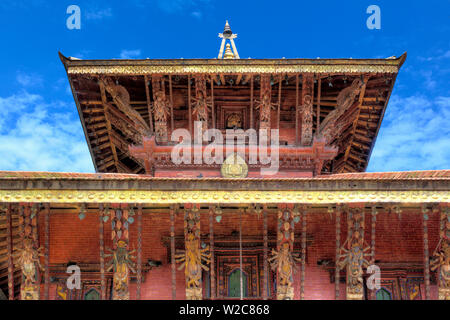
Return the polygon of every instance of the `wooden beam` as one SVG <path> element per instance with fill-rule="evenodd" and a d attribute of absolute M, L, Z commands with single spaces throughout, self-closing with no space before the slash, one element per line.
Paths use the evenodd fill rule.
<path fill-rule="evenodd" d="M 282 84 L 281 74 L 280 76 L 279 74 L 278 93 L 278 101 L 277 118 L 277 129 L 281 128 L 280 127 L 280 118 L 281 102 Z"/>
<path fill-rule="evenodd" d="M 105 116 L 108 107 L 107 106 L 107 101 L 105 89 L 105 85 L 104 85 L 103 81 L 99 81 L 98 85 L 99 84 L 101 96 L 103 104 Z M 117 165 L 118 161 L 117 152 L 114 146 L 115 145 L 110 144 L 111 149 L 114 157 L 114 160 L 116 164 L 116 170 L 118 170 Z M 106 115 L 105 117 L 106 123 L 106 127 L 108 132 L 108 136 L 110 140 L 111 138 L 111 134 L 112 128 L 110 122 L 106 119 Z"/>
<path fill-rule="evenodd" d="M 170 107 L 171 125 L 171 134 L 174 130 L 174 120 L 173 103 L 173 92 L 172 81 L 172 77 L 173 76 L 169 75 L 169 93 Z"/>
<path fill-rule="evenodd" d="M 172 296 L 172 300 L 176 300 L 176 271 L 175 250 L 175 211 L 173 207 L 171 207 L 170 210 L 170 234 L 171 256 L 171 282 Z"/>
<path fill-rule="evenodd" d="M 243 75 L 241 74 L 240 73 L 237 77 L 236 81 L 236 85 L 239 85 Z"/>
<path fill-rule="evenodd" d="M 353 122 L 350 140 L 345 152 L 344 157 L 344 162 L 346 162 L 350 155 L 350 150 L 352 149 L 354 137 L 355 137 L 355 133 L 358 123 L 361 112 L 361 104 L 362 106 L 364 100 L 365 92 L 367 85 L 368 80 L 369 82 L 369 77 L 365 75 L 364 79 L 364 83 L 361 89 L 358 102 L 358 107 L 357 113 Z"/>
<path fill-rule="evenodd" d="M 192 107 L 191 102 L 192 104 L 191 97 L 191 77 L 189 74 L 188 79 L 188 112 L 189 130 L 190 135 L 191 133 L 191 138 L 193 133 L 192 128 Z"/>
<path fill-rule="evenodd" d="M 318 86 L 317 98 L 316 107 L 316 132 L 319 132 L 320 126 L 320 118 L 321 100 L 321 84 L 322 80 L 319 78 L 318 80 L 317 78 Z"/>
<path fill-rule="evenodd" d="M 212 76 L 211 78 L 211 110 L 212 124 L 212 128 L 216 129 L 216 122 L 215 109 L 214 98 L 215 100 L 214 93 L 214 82 Z"/>
<path fill-rule="evenodd" d="M 103 218 L 105 215 L 105 209 L 103 204 L 100 204 L 99 213 L 99 246 L 100 268 L 100 274 L 101 284 L 100 288 L 101 294 L 101 300 L 106 300 L 106 287 L 105 272 L 104 251 L 104 222 Z"/>
<path fill-rule="evenodd" d="M 137 242 L 138 240 L 137 247 L 137 275 L 136 296 L 136 300 L 141 300 L 141 294 L 142 272 L 142 204 L 138 204 L 137 225 Z"/>
<path fill-rule="evenodd" d="M 49 299 L 49 286 L 50 282 L 49 271 L 49 252 L 50 234 L 49 236 L 50 230 L 50 205 L 48 202 L 45 206 L 44 235 L 45 250 L 44 255 L 45 259 L 44 292 L 44 299 L 47 300 Z"/>
<path fill-rule="evenodd" d="M 211 300 L 215 300 L 216 296 L 216 288 L 215 267 L 215 262 L 214 241 L 214 215 L 215 211 L 213 207 L 210 207 L 209 214 L 209 225 L 210 247 L 211 258 L 210 267 L 210 282 Z"/>
<path fill-rule="evenodd" d="M 250 128 L 253 129 L 254 129 L 254 117 L 253 113 L 254 105 L 254 81 L 253 74 L 250 79 L 251 83 L 250 84 Z"/>
<path fill-rule="evenodd" d="M 12 221 L 12 204 L 8 204 L 6 208 L 7 228 L 7 243 L 8 271 L 8 290 L 9 300 L 14 300 L 14 274 L 13 253 L 12 230 L 13 230 Z"/>
<path fill-rule="evenodd" d="M 149 88 L 149 79 L 147 75 L 145 75 L 144 78 L 145 85 L 146 99 L 147 106 L 149 117 L 149 122 L 150 132 L 152 135 L 154 131 L 153 126 L 153 115 L 150 97 Z"/>
<path fill-rule="evenodd" d="M 263 210 L 263 264 L 263 300 L 268 300 L 268 231 L 267 210 L 267 205 L 264 205 Z"/>
<path fill-rule="evenodd" d="M 298 119 L 299 115 L 299 76 L 300 75 L 296 74 L 296 99 L 295 118 L 295 139 L 296 145 L 299 145 L 299 123 Z"/>

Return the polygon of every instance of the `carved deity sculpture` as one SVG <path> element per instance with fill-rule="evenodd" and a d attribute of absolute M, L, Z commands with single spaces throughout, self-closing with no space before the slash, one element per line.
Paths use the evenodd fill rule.
<path fill-rule="evenodd" d="M 294 300 L 293 275 L 296 262 L 301 262 L 301 259 L 297 255 L 293 254 L 294 232 L 294 215 L 291 210 L 285 209 L 287 210 L 280 210 L 278 214 L 277 250 L 272 249 L 272 257 L 268 259 L 272 269 L 277 272 L 277 300 Z"/>
<path fill-rule="evenodd" d="M 227 118 L 226 127 L 228 129 L 242 129 L 242 120 L 238 113 L 233 113 Z"/>
<path fill-rule="evenodd" d="M 195 84 L 196 88 L 195 92 L 195 96 L 196 97 L 192 98 L 193 102 L 193 109 L 192 113 L 195 117 L 195 121 L 202 121 L 202 130 L 204 131 L 208 129 L 208 114 L 212 106 L 211 100 L 207 98 L 206 84 L 206 80 L 204 75 L 200 75 L 195 77 Z"/>
<path fill-rule="evenodd" d="M 39 256 L 43 256 L 42 252 L 43 248 L 36 249 L 33 244 L 33 240 L 30 238 L 25 238 L 23 241 L 23 248 L 19 250 L 19 257 L 16 263 L 17 267 L 21 268 L 22 272 L 21 293 L 21 300 L 39 300 L 38 268 L 44 272 L 44 268 L 40 265 Z"/>
<path fill-rule="evenodd" d="M 309 75 L 307 77 L 306 74 L 303 78 L 302 93 L 302 115 L 301 138 L 301 144 L 307 146 L 311 145 L 312 141 L 313 117 L 313 103 L 314 85 L 314 81 L 313 77 Z"/>
<path fill-rule="evenodd" d="M 185 267 L 186 287 L 186 300 L 202 300 L 202 285 L 201 287 L 202 270 L 209 271 L 207 264 L 209 264 L 211 256 L 209 252 L 209 246 L 200 247 L 200 219 L 198 210 L 195 206 L 192 210 L 188 209 L 185 215 L 185 250 L 178 251 L 175 257 L 177 263 L 181 263 L 179 270 Z"/>
<path fill-rule="evenodd" d="M 450 212 L 447 207 L 445 211 L 441 212 L 441 223 L 440 240 L 436 249 L 433 255 L 433 258 L 430 265 L 432 271 L 438 271 L 439 300 L 450 300 Z"/>
<path fill-rule="evenodd" d="M 261 88 L 260 93 L 260 101 L 257 100 L 255 109 L 259 109 L 259 113 L 260 117 L 259 122 L 259 129 L 268 129 L 268 134 L 270 134 L 271 122 L 271 110 L 277 105 L 271 102 L 271 90 L 270 75 L 261 75 L 261 79 L 260 84 Z"/>
<path fill-rule="evenodd" d="M 350 216 L 348 220 L 349 228 L 349 234 L 347 239 L 343 246 L 340 249 L 339 259 L 337 263 L 337 268 L 342 269 L 347 268 L 347 300 L 362 300 L 364 295 L 363 288 L 363 268 L 369 266 L 369 262 L 365 258 L 371 255 L 366 251 L 370 251 L 370 247 L 364 247 L 364 217 L 359 208 L 354 210 L 349 212 Z"/>
<path fill-rule="evenodd" d="M 155 129 L 156 141 L 162 143 L 166 143 L 168 139 L 167 118 L 169 111 L 168 112 L 169 106 L 169 102 L 166 97 L 162 90 L 155 91 L 154 95 L 155 99 L 152 106 L 152 110 L 154 118 L 155 124 Z"/>
<path fill-rule="evenodd" d="M 136 273 L 135 268 L 135 264 L 132 260 L 136 259 L 132 254 L 135 250 L 128 251 L 128 246 L 127 242 L 123 240 L 119 240 L 117 243 L 117 248 L 114 250 L 108 249 L 112 254 L 106 254 L 105 257 L 112 257 L 110 261 L 106 264 L 107 269 L 105 270 L 109 271 L 113 270 L 114 273 L 113 278 L 113 300 L 129 300 L 129 271 Z"/>

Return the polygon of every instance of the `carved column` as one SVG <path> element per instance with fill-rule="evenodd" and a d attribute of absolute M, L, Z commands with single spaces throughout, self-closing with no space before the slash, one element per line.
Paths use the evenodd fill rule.
<path fill-rule="evenodd" d="M 129 300 L 129 275 L 130 271 L 136 274 L 135 267 L 134 258 L 133 254 L 135 250 L 129 250 L 129 224 L 134 222 L 134 218 L 133 217 L 134 213 L 132 209 L 130 210 L 127 205 L 119 205 L 111 205 L 110 213 L 112 232 L 111 236 L 113 241 L 113 249 L 108 251 L 112 252 L 106 256 L 111 258 L 107 265 L 107 271 L 113 270 L 113 288 L 112 292 L 113 300 Z"/>
<path fill-rule="evenodd" d="M 152 75 L 152 81 L 153 103 L 152 108 L 155 124 L 155 129 L 156 141 L 163 144 L 167 143 L 168 141 L 167 117 L 169 113 L 169 101 L 166 96 L 165 92 L 164 83 L 161 75 Z"/>
<path fill-rule="evenodd" d="M 142 209 L 143 211 L 142 204 L 141 204 L 138 205 L 137 226 L 137 243 L 137 274 L 136 295 L 136 300 L 140 300 L 141 298 L 141 294 L 142 272 Z"/>
<path fill-rule="evenodd" d="M 438 244 L 433 254 L 433 258 L 431 264 L 431 270 L 433 271 L 437 270 L 438 288 L 439 300 L 450 300 L 450 209 L 448 206 L 440 207 L 440 239 Z"/>
<path fill-rule="evenodd" d="M 263 273 L 264 271 L 263 280 L 263 299 L 266 300 L 268 299 L 268 228 L 267 205 L 264 205 L 263 208 Z"/>
<path fill-rule="evenodd" d="M 204 74 L 194 76 L 195 80 L 195 97 L 193 103 L 193 108 L 192 112 L 194 116 L 194 120 L 202 122 L 202 130 L 205 131 L 208 129 L 209 125 L 208 121 L 209 115 L 209 110 L 212 104 L 208 103 L 206 85 L 206 78 Z"/>
<path fill-rule="evenodd" d="M 39 300 L 40 296 L 40 284 L 39 269 L 44 270 L 40 263 L 39 257 L 43 256 L 42 249 L 37 247 L 37 234 L 36 230 L 37 226 L 37 209 L 35 205 L 27 204 L 20 204 L 19 217 L 20 233 L 22 241 L 22 247 L 19 251 L 19 257 L 16 265 L 22 269 L 22 276 L 20 292 L 21 300 Z"/>
<path fill-rule="evenodd" d="M 425 293 L 425 298 L 426 300 L 430 300 L 430 267 L 429 254 L 428 231 L 429 209 L 424 205 L 422 208 L 423 226 L 423 239 L 424 257 L 423 255 L 424 263 L 424 273 Z"/>
<path fill-rule="evenodd" d="M 277 300 L 294 300 L 293 273 L 295 266 L 295 259 L 293 255 L 294 235 L 294 223 L 293 204 L 288 205 L 280 205 L 279 207 L 277 225 L 277 250 L 272 250 L 272 256 L 269 260 L 272 268 L 277 274 Z"/>
<path fill-rule="evenodd" d="M 170 235 L 171 257 L 171 280 L 172 296 L 172 300 L 176 300 L 176 274 L 175 253 L 175 210 L 172 206 L 170 209 L 170 224 L 171 222 L 170 231 Z"/>
<path fill-rule="evenodd" d="M 335 274 L 335 300 L 339 300 L 340 294 L 340 271 L 338 265 L 339 258 L 340 254 L 340 249 L 341 243 L 340 245 L 341 233 L 341 205 L 336 205 L 335 213 L 336 215 L 335 219 L 337 220 L 335 221 L 336 227 L 336 243 Z M 329 212 L 330 212 L 334 209 L 330 208 L 329 208 Z"/>
<path fill-rule="evenodd" d="M 301 107 L 302 112 L 301 135 L 301 144 L 304 146 L 308 146 L 312 144 L 313 114 L 313 108 L 314 86 L 314 79 L 313 75 L 309 74 L 303 74 L 302 97 L 302 109 Z"/>
<path fill-rule="evenodd" d="M 209 213 L 209 227 L 210 245 L 211 259 L 211 263 L 210 268 L 211 266 L 210 277 L 210 282 L 211 300 L 215 300 L 216 296 L 216 277 L 215 272 L 214 241 L 214 217 L 215 209 L 211 206 Z"/>
<path fill-rule="evenodd" d="M 185 238 L 185 251 L 176 255 L 177 261 L 182 263 L 181 268 L 184 266 L 185 270 L 186 284 L 186 300 L 200 300 L 203 298 L 202 289 L 202 269 L 209 272 L 209 269 L 206 265 L 210 263 L 209 246 L 200 244 L 200 220 L 199 205 L 186 204 L 185 207 L 184 228 Z"/>
<path fill-rule="evenodd" d="M 13 252 L 13 243 L 12 241 L 13 237 L 12 214 L 12 205 L 8 204 L 5 208 L 3 208 L 6 212 L 7 234 L 7 243 L 8 265 L 8 292 L 9 300 L 14 300 L 14 275 Z"/>
<path fill-rule="evenodd" d="M 300 295 L 301 300 L 305 300 L 305 288 L 306 266 L 306 258 L 307 236 L 307 211 L 305 207 L 302 211 L 302 218 L 301 249 L 301 297 Z M 296 222 L 296 218 L 294 215 L 294 222 Z"/>
<path fill-rule="evenodd" d="M 271 125 L 271 111 L 272 107 L 271 96 L 271 76 L 267 74 L 260 75 L 260 99 L 259 104 L 257 107 L 259 110 L 259 129 L 267 129 L 267 133 L 269 137 Z"/>
<path fill-rule="evenodd" d="M 105 208 L 103 204 L 100 204 L 99 211 L 99 245 L 100 267 L 100 273 L 101 285 L 100 289 L 101 293 L 101 300 L 106 300 L 106 284 L 105 275 L 104 248 L 104 222 L 108 217 L 109 212 L 109 208 L 107 207 Z"/>
<path fill-rule="evenodd" d="M 44 299 L 47 300 L 49 299 L 49 285 L 50 281 L 49 276 L 49 252 L 50 234 L 49 236 L 50 230 L 50 204 L 46 204 L 45 207 L 45 223 L 44 227 L 45 233 L 45 250 L 44 254 L 45 256 L 44 260 L 45 260 L 44 291 Z"/>
<path fill-rule="evenodd" d="M 364 247 L 365 243 L 364 238 L 365 222 L 364 211 L 364 207 L 358 207 L 354 208 L 348 208 L 347 212 L 348 234 L 346 241 L 340 249 L 338 264 L 339 269 L 346 267 L 346 286 L 347 300 L 362 300 L 364 297 L 363 282 L 363 268 L 368 266 L 369 262 L 364 258 L 370 256 L 370 246 Z"/>

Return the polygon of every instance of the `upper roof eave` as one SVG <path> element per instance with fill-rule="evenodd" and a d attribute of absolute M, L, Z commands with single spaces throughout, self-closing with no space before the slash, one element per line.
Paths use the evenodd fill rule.
<path fill-rule="evenodd" d="M 193 73 L 200 72 L 205 73 L 214 72 L 233 73 L 231 72 L 252 73 L 288 73 L 303 72 L 326 73 L 352 72 L 397 73 L 403 64 L 406 58 L 406 52 L 398 58 L 376 59 L 231 59 L 227 60 L 219 59 L 136 59 L 82 60 L 70 59 L 59 53 L 61 59 L 68 73 L 82 73 L 86 74 L 93 73 L 123 73 L 127 74 L 132 73 L 136 74 L 141 73 L 184 73 L 189 72 Z"/>

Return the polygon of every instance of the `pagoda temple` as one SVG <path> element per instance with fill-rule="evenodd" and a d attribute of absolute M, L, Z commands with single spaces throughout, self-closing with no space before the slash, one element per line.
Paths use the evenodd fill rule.
<path fill-rule="evenodd" d="M 74 98 L 96 173 L 0 172 L 0 292 L 8 299 L 38 300 L 221 299 L 296 299 L 409 300 L 450 299 L 450 170 L 365 173 L 398 73 L 407 56 L 375 59 L 240 59 L 235 41 L 237 37 L 227 22 L 223 32 L 218 57 L 213 59 L 82 60 L 60 54 Z"/>

